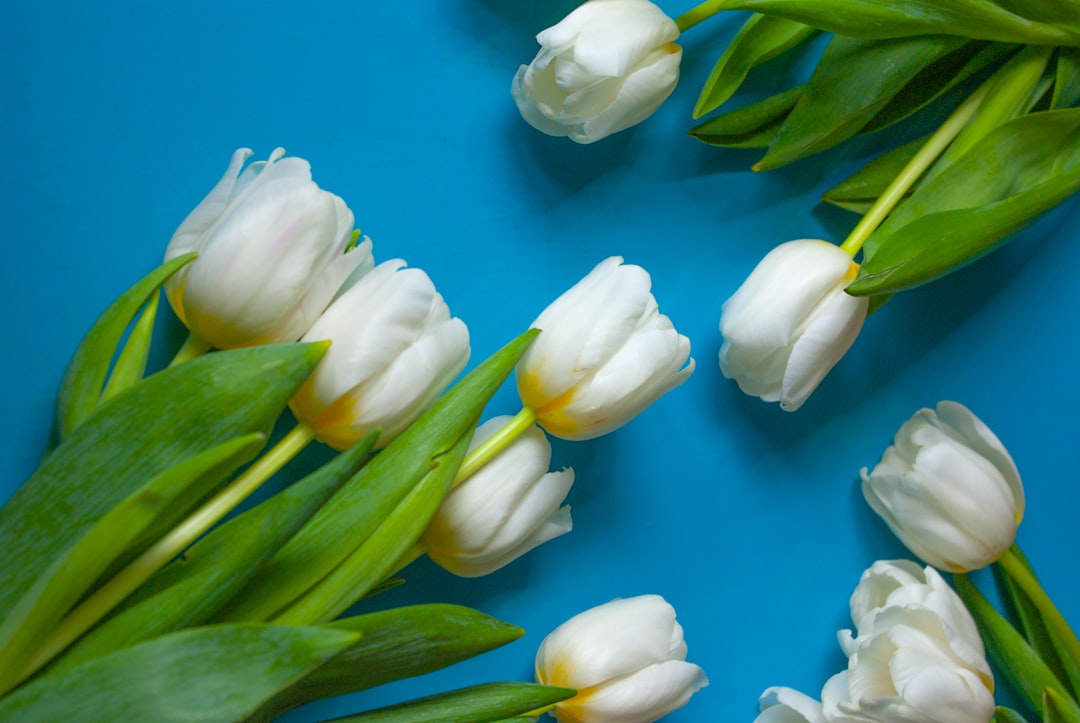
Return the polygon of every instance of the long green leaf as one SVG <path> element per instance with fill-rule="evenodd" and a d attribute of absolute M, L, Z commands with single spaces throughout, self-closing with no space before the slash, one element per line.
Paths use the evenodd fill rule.
<path fill-rule="evenodd" d="M 888 186 L 928 140 L 928 134 L 891 149 L 873 160 L 857 172 L 822 195 L 822 201 L 864 215 L 884 192 Z"/>
<path fill-rule="evenodd" d="M 103 516 L 80 538 L 54 560 L 16 604 L 0 626 L 0 681 L 12 680 L 28 662 L 51 630 L 92 587 L 102 573 L 160 518 L 177 505 L 187 506 L 201 498 L 208 481 L 220 480 L 254 457 L 265 441 L 265 435 L 256 433 L 223 443 L 191 458 L 158 475 Z M 184 496 L 194 499 L 185 502 Z"/>
<path fill-rule="evenodd" d="M 733 95 L 746 78 L 750 70 L 789 51 L 815 35 L 819 31 L 805 25 L 780 18 L 752 14 L 729 44 L 709 75 L 693 110 L 693 118 L 698 118 L 716 109 Z"/>
<path fill-rule="evenodd" d="M 152 340 L 153 330 L 160 298 L 160 293 L 154 293 L 150 298 L 135 324 L 118 356 L 101 395 L 102 402 L 139 382 L 144 377 Z"/>
<path fill-rule="evenodd" d="M 1021 714 L 1014 710 L 1003 706 L 997 706 L 995 713 L 991 723 L 1029 723 Z"/>
<path fill-rule="evenodd" d="M 829 44 L 799 100 L 785 120 L 765 157 L 754 168 L 758 170 L 773 169 L 835 146 L 855 135 L 904 90 L 921 71 L 963 48 L 967 41 L 956 37 L 932 36 L 878 40 L 867 40 L 837 36 Z"/>
<path fill-rule="evenodd" d="M 859 295 L 894 293 L 939 278 L 990 251 L 1039 214 L 1060 203 L 1080 189 L 1080 109 L 1070 109 L 1029 114 L 1001 126 L 974 145 L 968 153 L 902 203 L 868 241 L 863 252 L 869 253 L 848 292 Z"/>
<path fill-rule="evenodd" d="M 1068 698 L 1062 684 L 1017 631 L 986 599 L 965 575 L 953 575 L 954 587 L 975 620 L 989 655 L 1006 674 L 1034 710 L 1042 710 L 1044 689 L 1052 689 Z"/>
<path fill-rule="evenodd" d="M 721 147 L 750 148 L 768 147 L 774 140 L 781 126 L 796 104 L 804 91 L 805 86 L 798 86 L 765 99 L 714 117 L 689 130 L 690 135 L 707 144 Z"/>
<path fill-rule="evenodd" d="M 366 540 L 355 549 L 327 576 L 274 618 L 274 622 L 285 624 L 307 624 L 331 620 L 359 600 L 375 585 L 395 571 L 397 563 L 411 546 L 417 542 L 449 491 L 472 438 L 472 429 L 459 438 L 455 446 L 432 460 L 432 468 L 385 518 Z"/>
<path fill-rule="evenodd" d="M 283 692 L 252 717 L 253 721 L 268 720 L 286 711 L 315 700 L 368 689 L 394 681 L 429 673 L 502 646 L 519 638 L 525 632 L 520 628 L 498 620 L 466 607 L 442 604 L 403 607 L 349 618 L 330 623 L 327 627 L 361 633 L 360 641 Z"/>
<path fill-rule="evenodd" d="M 199 453 L 236 437 L 254 433 L 267 434 L 289 399 L 317 363 L 326 346 L 294 344 L 215 353 L 154 375 L 101 405 L 91 417 L 77 427 L 0 510 L 0 569 L 4 570 L 4 585 L 0 587 L 0 620 L 7 617 L 18 599 L 23 597 L 40 574 L 110 510 L 156 476 Z"/>
<path fill-rule="evenodd" d="M 358 634 L 340 629 L 283 627 L 248 624 L 200 628 L 170 635 L 82 664 L 65 673 L 41 677 L 0 700 L 0 722 L 9 723 L 152 721 L 156 723 L 211 721 L 222 723 L 243 720 L 269 699 L 356 642 Z"/>
<path fill-rule="evenodd" d="M 153 576 L 121 606 L 113 616 L 86 635 L 48 668 L 51 673 L 66 670 L 83 662 L 164 634 L 203 623 L 215 613 L 259 571 L 260 565 L 286 543 L 332 494 L 364 465 L 377 434 L 373 433 L 319 469 L 255 507 L 215 528 L 195 544 L 179 559 Z"/>
<path fill-rule="evenodd" d="M 1059 48 L 1055 76 L 1055 82 L 1051 105 L 1051 109 L 1067 108 L 1076 105 L 1080 100 L 1080 50 L 1073 48 Z"/>
<path fill-rule="evenodd" d="M 478 685 L 352 716 L 334 719 L 336 723 L 492 723 L 547 707 L 576 694 L 574 690 L 548 687 L 520 682 L 503 682 Z"/>
<path fill-rule="evenodd" d="M 741 9 L 785 18 L 846 36 L 875 39 L 940 34 L 957 35 L 970 38 L 1020 44 L 1080 46 L 1080 34 L 1075 27 L 1024 18 L 989 0 L 895 0 L 888 2 L 877 0 L 726 0 L 724 9 Z"/>
<path fill-rule="evenodd" d="M 57 432 L 62 440 L 98 406 L 109 367 L 124 333 L 139 310 L 167 279 L 196 257 L 194 252 L 173 259 L 154 270 L 114 301 L 98 319 L 84 338 L 68 365 L 57 396 L 56 409 Z"/>
<path fill-rule="evenodd" d="M 220 620 L 267 620 L 288 606 L 337 567 L 371 535 L 432 468 L 433 460 L 453 448 L 463 436 L 471 434 L 487 401 L 503 382 L 537 332 L 530 331 L 511 342 L 463 378 L 401 435 L 385 448 L 357 475 L 345 485 L 265 567 L 260 574 L 220 616 Z"/>

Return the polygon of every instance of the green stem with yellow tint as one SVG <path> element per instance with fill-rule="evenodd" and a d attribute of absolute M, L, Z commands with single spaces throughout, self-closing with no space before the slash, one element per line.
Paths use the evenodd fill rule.
<path fill-rule="evenodd" d="M 675 22 L 681 33 L 705 20 L 717 14 L 724 9 L 724 0 L 706 0 L 675 19 Z"/>
<path fill-rule="evenodd" d="M 468 453 L 463 461 L 453 482 L 455 487 L 473 474 L 507 447 L 523 433 L 534 425 L 538 417 L 533 410 L 524 406 L 516 415 L 494 434 Z"/>
<path fill-rule="evenodd" d="M 1056 635 L 1065 648 L 1067 653 L 1075 662 L 1080 663 L 1080 639 L 1042 587 L 1035 576 L 1014 551 L 1015 545 L 996 562 L 1027 596 L 1038 610 L 1045 623 Z"/>
<path fill-rule="evenodd" d="M 839 247 L 854 258 L 868 238 L 880 225 L 927 169 L 945 150 L 967 124 L 983 102 L 990 88 L 989 81 L 969 96 L 937 130 L 893 180 Z"/>
<path fill-rule="evenodd" d="M 301 422 L 270 450 L 256 461 L 241 475 L 149 548 L 69 613 L 46 639 L 30 660 L 20 680 L 24 680 L 45 665 L 93 626 L 155 573 L 178 556 L 200 536 L 249 496 L 315 438 L 314 429 Z"/>
<path fill-rule="evenodd" d="M 211 349 L 211 345 L 202 340 L 192 333 L 190 333 L 184 343 L 170 362 L 168 366 L 173 367 L 202 355 Z"/>

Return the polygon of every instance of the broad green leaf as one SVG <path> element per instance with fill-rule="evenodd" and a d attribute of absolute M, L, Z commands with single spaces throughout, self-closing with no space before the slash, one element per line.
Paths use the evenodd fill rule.
<path fill-rule="evenodd" d="M 988 70 L 999 65 L 1018 50 L 1018 46 L 999 43 L 988 43 L 984 41 L 969 41 L 944 57 L 926 67 L 913 77 L 896 96 L 863 127 L 859 134 L 866 134 L 876 132 L 910 117 L 973 76 L 984 76 Z"/>
<path fill-rule="evenodd" d="M 0 723 L 37 723 L 68 721 L 112 723 L 118 721 L 152 721 L 156 723 L 211 721 L 222 723 L 243 720 L 266 701 L 356 642 L 358 634 L 344 630 L 247 624 L 199 628 L 163 637 L 86 663 L 61 674 L 42 676 L 0 700 Z"/>
<path fill-rule="evenodd" d="M 408 429 L 383 450 L 333 497 L 278 554 L 271 559 L 257 577 L 220 616 L 221 620 L 268 620 L 296 600 L 336 568 L 373 534 L 383 521 L 432 469 L 433 461 L 456 446 L 464 436 L 471 435 L 487 401 L 503 382 L 537 332 L 530 331 L 508 344 L 457 383 Z"/>
<path fill-rule="evenodd" d="M 153 576 L 118 608 L 116 614 L 83 637 L 48 668 L 52 672 L 66 670 L 85 661 L 174 631 L 201 624 L 214 614 L 258 572 L 261 564 L 286 543 L 332 494 L 365 464 L 376 435 L 372 434 L 322 467 L 255 507 L 221 524 L 193 545 L 183 556 Z"/>
<path fill-rule="evenodd" d="M 754 167 L 758 170 L 773 169 L 833 147 L 857 134 L 925 69 L 964 47 L 966 43 L 964 39 L 939 35 L 881 40 L 866 40 L 837 36 L 829 44 L 799 100 L 781 126 L 765 157 Z"/>
<path fill-rule="evenodd" d="M 995 0 L 996 4 L 1019 16 L 1042 22 L 1060 24 L 1073 27 L 1080 26 L 1080 4 L 1075 0 Z"/>
<path fill-rule="evenodd" d="M 1075 27 L 1037 21 L 1020 16 L 989 0 L 894 0 L 888 3 L 877 0 L 726 0 L 724 10 L 744 10 L 782 17 L 845 36 L 874 39 L 944 34 L 1011 43 L 1076 46 L 1080 45 L 1080 34 Z"/>
<path fill-rule="evenodd" d="M 927 135 L 898 146 L 882 154 L 847 179 L 825 193 L 822 197 L 823 201 L 859 214 L 865 214 L 930 137 Z"/>
<path fill-rule="evenodd" d="M 68 365 L 57 396 L 56 409 L 57 430 L 60 438 L 65 437 L 98 406 L 109 367 L 125 331 L 139 310 L 167 279 L 198 255 L 194 252 L 176 258 L 157 268 L 114 301 L 98 319 L 84 338 Z"/>
<path fill-rule="evenodd" d="M 997 706 L 995 713 L 991 723 L 1029 723 L 1021 714 L 1014 710 L 1003 706 Z"/>
<path fill-rule="evenodd" d="M 160 298 L 160 294 L 156 293 L 151 296 L 129 335 L 115 363 L 100 397 L 102 402 L 142 380 L 145 374 L 153 333 L 153 329 Z"/>
<path fill-rule="evenodd" d="M 576 694 L 574 690 L 548 687 L 522 682 L 503 682 L 478 685 L 352 716 L 334 719 L 336 723 L 492 723 L 547 707 Z"/>
<path fill-rule="evenodd" d="M 362 598 L 375 585 L 396 571 L 397 563 L 408 549 L 419 539 L 450 489 L 454 478 L 471 442 L 473 429 L 461 436 L 455 446 L 432 459 L 430 470 L 385 518 L 366 540 L 353 550 L 335 569 L 298 599 L 274 617 L 274 622 L 285 624 L 307 624 L 332 620 Z"/>
<path fill-rule="evenodd" d="M 698 118 L 716 109 L 732 96 L 743 82 L 751 69 L 777 57 L 796 47 L 817 33 L 816 29 L 785 19 L 752 14 L 729 44 L 708 77 L 693 111 L 693 118 Z"/>
<path fill-rule="evenodd" d="M 110 510 L 156 476 L 199 453 L 239 436 L 257 433 L 267 434 L 289 399 L 320 359 L 326 344 L 289 344 L 214 353 L 152 376 L 106 402 L 72 432 L 0 510 L 0 569 L 4 570 L 5 584 L 0 587 L 0 619 L 5 618 L 42 572 Z"/>
<path fill-rule="evenodd" d="M 254 457 L 265 441 L 265 435 L 256 433 L 220 444 L 173 467 L 154 478 L 107 513 L 88 529 L 86 533 L 58 556 L 13 607 L 0 627 L 0 689 L 7 689 L 17 678 L 49 633 L 90 589 L 106 569 L 138 540 L 146 531 L 178 505 L 186 508 L 202 497 L 208 485 L 220 481 Z"/>
<path fill-rule="evenodd" d="M 724 147 L 747 148 L 756 148 L 767 147 L 773 142 L 784 120 L 795 106 L 804 91 L 805 86 L 799 86 L 765 99 L 714 117 L 688 131 L 690 135 L 707 144 Z"/>
<path fill-rule="evenodd" d="M 984 597 L 966 575 L 959 574 L 953 576 L 954 587 L 975 620 L 989 655 L 1012 681 L 1018 692 L 1022 694 L 1034 710 L 1042 710 L 1043 690 L 1050 688 L 1068 697 L 1060 682 L 1019 633 Z"/>
<path fill-rule="evenodd" d="M 357 643 L 283 692 L 252 717 L 253 721 L 270 719 L 286 711 L 315 700 L 368 689 L 391 682 L 432 672 L 499 647 L 520 638 L 524 630 L 466 607 L 442 604 L 403 607 L 339 620 L 325 627 L 359 632 L 362 636 Z"/>
<path fill-rule="evenodd" d="M 1080 723 L 1080 710 L 1075 701 L 1052 689 L 1045 689 L 1043 693 L 1043 723 Z"/>
<path fill-rule="evenodd" d="M 1080 50 L 1073 48 L 1059 48 L 1055 76 L 1055 82 L 1051 105 L 1051 109 L 1067 108 L 1076 105 L 1080 100 Z"/>
<path fill-rule="evenodd" d="M 994 572 L 1004 596 L 1017 618 L 1025 638 L 1046 664 L 1065 685 L 1072 695 L 1076 696 L 1080 690 L 1080 661 L 1072 660 L 1067 647 L 1051 625 L 1047 625 L 1038 607 L 1009 572 L 1008 568 L 1000 564 L 994 564 Z M 1009 551 L 1034 578 L 1034 570 L 1018 546 L 1014 544 Z"/>
<path fill-rule="evenodd" d="M 859 295 L 893 293 L 939 278 L 990 251 L 1039 214 L 1060 203 L 1080 189 L 1080 110 L 1072 109 L 1029 114 L 995 129 L 940 175 L 919 187 L 909 199 L 900 205 L 867 242 L 863 252 L 868 254 L 848 292 Z"/>

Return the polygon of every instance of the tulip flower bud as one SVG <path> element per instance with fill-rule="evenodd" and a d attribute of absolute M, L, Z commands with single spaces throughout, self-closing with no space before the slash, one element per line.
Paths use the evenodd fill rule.
<path fill-rule="evenodd" d="M 352 273 L 372 266 L 369 240 L 346 252 L 353 230 L 353 215 L 341 198 L 322 190 L 312 181 L 309 162 L 295 157 L 283 158 L 284 150 L 279 148 L 264 162 L 251 163 L 241 174 L 241 167 L 253 152 L 249 149 L 237 149 L 224 176 L 178 228 L 166 249 L 166 260 L 197 250 L 199 257 L 179 271 L 164 286 L 173 310 L 196 338 L 213 347 L 232 348 L 295 341 L 305 334 Z"/>
<path fill-rule="evenodd" d="M 870 474 L 862 469 L 862 488 L 865 499 L 896 535 L 917 556 L 937 568 L 952 572 L 964 572 L 984 567 L 998 559 L 1011 547 L 1024 512 L 1025 499 L 1019 473 L 1008 451 L 990 429 L 963 405 L 943 400 L 934 410 L 921 409 L 898 430 L 894 441 Z"/>
<path fill-rule="evenodd" d="M 846 252 L 827 241 L 804 239 L 781 244 L 766 255 L 736 292 L 723 304 L 720 330 L 724 340 L 718 361 L 723 375 L 736 381 L 743 392 L 769 402 L 779 401 L 781 408 L 791 412 L 798 409 L 850 347 L 860 331 L 868 309 L 868 298 L 850 296 L 844 290 L 855 278 L 858 267 Z"/>
<path fill-rule="evenodd" d="M 770 687 L 763 692 L 759 700 L 760 715 L 756 718 L 754 723 L 826 723 L 821 703 L 798 691 L 784 687 Z"/>
<path fill-rule="evenodd" d="M 856 590 L 852 605 L 853 615 L 861 615 L 857 638 L 848 631 L 840 631 L 841 642 L 849 656 L 848 669 L 830 678 L 822 692 L 823 713 L 828 721 L 919 721 L 946 723 L 988 723 L 995 712 L 993 677 L 973 620 L 957 596 L 931 567 L 919 575 L 917 567 L 905 563 L 880 563 L 865 574 L 859 587 L 891 588 L 885 599 L 881 599 L 882 588 L 872 592 Z M 864 614 L 865 601 L 881 605 Z M 882 585 L 881 575 L 891 576 L 894 581 Z M 912 578 L 910 583 L 900 583 L 909 574 Z M 892 567 L 887 573 L 881 566 Z"/>
<path fill-rule="evenodd" d="M 552 448 L 546 436 L 538 427 L 532 426 L 497 455 L 449 493 L 422 536 L 429 557 L 448 571 L 463 577 L 482 576 L 501 568 L 542 543 L 572 530 L 569 506 L 561 506 L 574 480 L 573 470 L 548 473 Z M 492 418 L 477 429 L 469 449 L 471 451 L 502 428 L 511 416 Z"/>
<path fill-rule="evenodd" d="M 675 42 L 680 32 L 674 21 L 648 0 L 589 0 L 578 7 L 559 23 L 536 36 L 541 49 L 530 65 L 520 67 L 513 81 L 511 93 L 523 118 L 541 132 L 554 136 L 566 136 L 581 144 L 591 143 L 641 122 L 652 114 L 673 91 L 678 81 L 682 50 Z"/>
<path fill-rule="evenodd" d="M 701 667 L 685 661 L 687 647 L 673 607 L 657 594 L 638 597 L 614 600 L 574 616 L 546 637 L 539 648 L 535 663 L 536 680 L 539 684 L 578 689 L 577 695 L 556 705 L 552 712 L 560 723 L 651 723 L 685 705 L 694 693 L 709 683 Z"/>
<path fill-rule="evenodd" d="M 312 427 L 320 441 L 343 450 L 376 429 L 382 430 L 375 445 L 383 448 L 425 411 L 465 366 L 470 354 L 468 330 L 460 319 L 450 317 L 450 310 L 422 269 L 403 269 L 405 261 L 395 260 L 382 263 L 363 276 L 331 304 L 301 340 L 306 341 L 330 340 L 332 344 L 312 375 L 289 402 L 296 418 Z"/>
<path fill-rule="evenodd" d="M 571 440 L 584 440 L 600 436 L 622 426 L 664 394 L 684 382 L 694 370 L 689 340 L 676 331 L 668 317 L 659 313 L 656 300 L 650 292 L 651 281 L 647 272 L 639 266 L 622 265 L 622 257 L 609 257 L 546 308 L 532 325 L 543 331 L 522 358 L 516 373 L 518 391 L 525 406 L 536 412 L 539 424 L 554 436 Z"/>

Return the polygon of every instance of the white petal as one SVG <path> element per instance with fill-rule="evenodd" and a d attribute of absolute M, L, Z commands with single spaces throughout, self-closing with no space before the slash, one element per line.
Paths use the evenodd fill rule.
<path fill-rule="evenodd" d="M 584 691 L 557 706 L 557 717 L 561 720 L 580 720 L 592 723 L 651 723 L 684 706 L 695 692 L 708 685 L 708 680 L 699 666 L 678 659 L 653 664 L 629 675 Z"/>
<path fill-rule="evenodd" d="M 820 305 L 818 311 L 792 349 L 784 376 L 780 404 L 787 411 L 797 410 L 851 346 L 857 337 L 865 320 L 869 302 L 868 297 L 853 297 L 840 290 Z"/>

